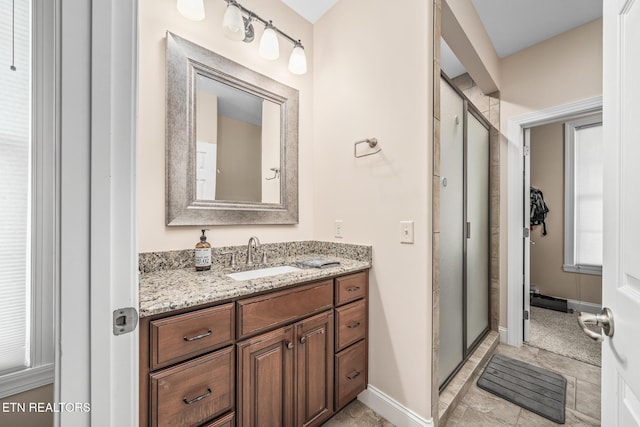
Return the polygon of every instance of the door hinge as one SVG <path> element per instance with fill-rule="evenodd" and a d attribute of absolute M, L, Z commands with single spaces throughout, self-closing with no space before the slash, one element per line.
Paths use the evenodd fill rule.
<path fill-rule="evenodd" d="M 524 227 L 523 230 L 523 237 L 526 238 L 530 237 L 530 229 L 528 227 Z"/>
<path fill-rule="evenodd" d="M 128 333 L 134 331 L 137 325 L 138 321 L 138 314 L 136 309 L 132 307 L 127 307 L 119 309 L 113 311 L 113 334 L 117 336 Z"/>
<path fill-rule="evenodd" d="M 525 145 L 523 148 L 523 154 L 525 157 L 529 155 L 530 153 L 530 147 Z"/>
<path fill-rule="evenodd" d="M 528 310 L 524 310 L 523 312 L 523 316 L 524 320 L 529 320 L 529 312 Z"/>

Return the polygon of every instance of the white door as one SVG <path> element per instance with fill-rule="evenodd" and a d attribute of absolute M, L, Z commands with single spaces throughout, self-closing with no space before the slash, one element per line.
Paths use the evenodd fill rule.
<path fill-rule="evenodd" d="M 60 16 L 56 24 L 63 26 L 57 52 L 60 64 L 59 110 L 61 154 L 60 188 L 60 286 L 58 291 L 56 345 L 56 402 L 90 404 L 90 410 L 60 411 L 55 413 L 55 425 L 59 427 L 137 426 L 138 422 L 138 332 L 120 334 L 113 326 L 114 310 L 127 307 L 138 309 L 137 273 L 136 188 L 137 28 L 137 2 L 113 0 L 66 0 L 56 2 Z M 132 325 L 137 316 L 129 319 L 123 327 Z"/>
<path fill-rule="evenodd" d="M 530 248 L 531 243 L 530 234 L 530 143 L 530 128 L 523 129 L 524 137 L 524 180 L 523 203 L 523 247 L 524 261 L 523 265 L 524 269 L 523 286 L 523 305 L 525 314 L 523 317 L 523 341 L 529 341 L 530 327 Z"/>
<path fill-rule="evenodd" d="M 196 183 L 197 185 L 196 196 L 198 200 L 215 200 L 216 188 L 217 166 L 217 144 L 214 144 L 202 141 L 197 141 L 196 146 Z"/>
<path fill-rule="evenodd" d="M 638 48 L 640 41 L 640 2 L 636 0 L 605 0 L 604 4 L 603 55 L 604 70 L 603 77 L 603 132 L 605 144 L 604 175 L 604 248 L 603 275 L 603 306 L 612 309 L 614 325 L 613 337 L 605 337 L 602 348 L 603 354 L 602 377 L 602 425 L 607 426 L 640 426 L 640 183 L 640 105 L 637 100 L 640 95 L 640 52 Z"/>

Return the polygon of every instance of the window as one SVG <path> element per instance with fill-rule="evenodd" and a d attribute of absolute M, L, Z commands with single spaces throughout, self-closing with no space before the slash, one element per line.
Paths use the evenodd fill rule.
<path fill-rule="evenodd" d="M 2 95 L 0 101 L 0 243 L 0 398 L 53 382 L 53 301 L 55 246 L 55 158 L 52 108 L 46 111 L 46 105 L 53 105 L 52 54 L 45 54 L 44 41 L 48 38 L 43 32 L 53 26 L 36 24 L 33 18 L 46 19 L 41 11 L 51 7 L 43 0 L 0 0 L 0 75 Z"/>
<path fill-rule="evenodd" d="M 601 115 L 595 115 L 565 123 L 565 242 L 563 267 L 565 271 L 592 274 L 602 274 L 603 243 L 603 154 L 602 121 Z"/>

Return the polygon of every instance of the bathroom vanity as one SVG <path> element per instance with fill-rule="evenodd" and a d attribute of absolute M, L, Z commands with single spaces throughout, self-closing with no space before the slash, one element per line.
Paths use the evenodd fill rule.
<path fill-rule="evenodd" d="M 319 426 L 357 396 L 367 386 L 368 286 L 369 262 L 338 258 L 342 261 L 339 267 L 323 269 L 307 269 L 272 277 L 241 281 L 232 280 L 221 271 L 197 272 L 187 269 L 161 271 L 141 275 L 140 361 L 140 426 L 163 426 Z"/>

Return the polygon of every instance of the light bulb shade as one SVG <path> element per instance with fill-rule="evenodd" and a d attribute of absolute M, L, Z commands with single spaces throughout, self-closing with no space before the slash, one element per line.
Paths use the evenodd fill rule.
<path fill-rule="evenodd" d="M 203 0 L 177 0 L 177 8 L 180 13 L 185 17 L 191 20 L 196 21 L 202 21 L 205 17 L 205 13 L 204 9 Z"/>
<path fill-rule="evenodd" d="M 240 10 L 235 3 L 229 3 L 224 15 L 223 20 L 223 30 L 226 36 L 231 40 L 240 41 L 244 40 L 245 36 L 244 23 L 242 15 Z"/>
<path fill-rule="evenodd" d="M 301 75 L 307 73 L 307 63 L 305 54 L 304 49 L 300 43 L 296 43 L 296 44 L 291 54 L 289 62 L 289 71 L 294 74 Z"/>
<path fill-rule="evenodd" d="M 271 26 L 267 26 L 262 36 L 260 41 L 259 52 L 262 57 L 269 60 L 274 60 L 279 58 L 279 44 L 277 34 L 275 30 Z"/>

